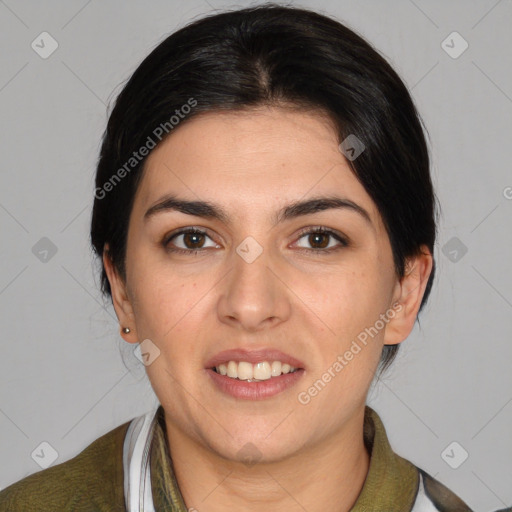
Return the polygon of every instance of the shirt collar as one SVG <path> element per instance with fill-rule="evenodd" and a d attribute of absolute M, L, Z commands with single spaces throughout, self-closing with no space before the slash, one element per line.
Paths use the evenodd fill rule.
<path fill-rule="evenodd" d="M 364 426 L 363 434 L 365 445 L 370 455 L 370 466 L 361 492 L 350 512 L 368 512 L 378 510 L 391 510 L 410 511 L 413 506 L 419 483 L 419 475 L 416 467 L 410 462 L 394 453 L 389 443 L 385 429 L 379 415 L 370 407 L 365 405 Z M 153 500 L 156 510 L 179 512 L 188 512 L 174 474 L 166 433 L 164 410 L 160 404 L 157 411 L 157 421 L 155 427 L 151 449 L 150 463 Z"/>

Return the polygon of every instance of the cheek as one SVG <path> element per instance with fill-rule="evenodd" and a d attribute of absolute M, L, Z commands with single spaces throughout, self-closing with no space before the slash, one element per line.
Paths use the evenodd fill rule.
<path fill-rule="evenodd" d="M 341 399 L 348 392 L 354 395 L 354 399 L 360 399 L 361 395 L 370 383 L 381 354 L 384 329 L 375 329 L 375 324 L 386 309 L 389 290 L 385 272 L 361 258 L 360 264 L 347 267 L 322 279 L 309 282 L 307 287 L 302 288 L 308 307 L 304 309 L 307 317 L 319 327 L 315 342 L 318 358 L 313 371 L 312 379 L 331 380 L 330 389 L 325 395 L 337 396 Z"/>
<path fill-rule="evenodd" d="M 364 264 L 355 268 L 343 268 L 336 272 L 303 281 L 300 293 L 304 303 L 323 321 L 325 328 L 330 327 L 331 334 L 344 338 L 348 335 L 353 335 L 355 330 L 360 330 L 377 319 L 386 300 L 385 284 L 378 272 L 373 272 L 369 266 Z"/>
<path fill-rule="evenodd" d="M 188 370 L 193 371 L 201 366 L 198 347 L 201 342 L 201 330 L 205 320 L 206 308 L 211 306 L 206 295 L 211 286 L 203 280 L 188 277 L 183 279 L 164 268 L 157 269 L 148 265 L 135 274 L 137 285 L 135 293 L 137 306 L 134 310 L 140 339 L 150 339 L 159 349 L 165 357 L 160 360 L 160 365 L 164 364 L 174 374 L 180 374 Z"/>
<path fill-rule="evenodd" d="M 136 306 L 134 310 L 139 327 L 149 331 L 152 336 L 162 339 L 175 330 L 187 315 L 193 311 L 199 300 L 201 291 L 192 278 L 181 278 L 174 273 L 169 265 L 157 264 L 148 260 L 140 259 L 146 263 L 139 265 L 133 269 L 131 280 L 135 283 L 134 292 Z"/>

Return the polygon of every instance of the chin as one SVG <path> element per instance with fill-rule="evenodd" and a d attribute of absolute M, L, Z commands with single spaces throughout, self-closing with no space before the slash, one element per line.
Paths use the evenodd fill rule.
<path fill-rule="evenodd" d="M 252 432 L 248 432 L 246 428 L 235 429 L 231 430 L 232 437 L 228 435 L 224 435 L 222 440 L 217 437 L 214 439 L 208 439 L 210 448 L 223 458 L 235 462 L 240 462 L 245 464 L 249 467 L 259 463 L 273 463 L 281 461 L 292 456 L 296 453 L 301 450 L 305 443 L 305 440 L 296 438 L 290 435 L 290 432 L 286 430 L 272 432 L 272 428 L 268 429 L 265 423 L 265 428 Z"/>

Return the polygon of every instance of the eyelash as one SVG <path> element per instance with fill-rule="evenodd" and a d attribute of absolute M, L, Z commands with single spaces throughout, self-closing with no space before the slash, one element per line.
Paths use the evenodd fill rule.
<path fill-rule="evenodd" d="M 303 252 L 319 254 L 328 254 L 345 247 L 349 246 L 348 240 L 340 234 L 330 229 L 319 226 L 311 228 L 305 228 L 299 232 L 299 240 L 306 235 L 318 233 L 328 235 L 337 240 L 341 245 L 327 249 L 315 249 L 299 248 L 299 251 Z M 204 249 L 192 249 L 170 248 L 169 243 L 178 236 L 185 234 L 198 234 L 205 235 L 211 239 L 205 231 L 195 228 L 185 228 L 175 233 L 165 236 L 162 242 L 163 247 L 168 251 L 174 253 L 192 255 L 196 255 L 201 252 L 204 252 Z"/>

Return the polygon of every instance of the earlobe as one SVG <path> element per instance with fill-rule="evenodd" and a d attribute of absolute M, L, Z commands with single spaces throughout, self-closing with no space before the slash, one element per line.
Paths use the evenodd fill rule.
<path fill-rule="evenodd" d="M 135 319 L 130 299 L 129 299 L 125 282 L 119 275 L 109 255 L 109 245 L 105 244 L 102 258 L 104 267 L 110 284 L 113 305 L 120 324 L 120 333 L 124 340 L 131 343 L 137 342 Z"/>
<path fill-rule="evenodd" d="M 428 281 L 432 270 L 433 262 L 432 256 L 429 250 L 426 246 L 421 246 L 421 253 L 415 256 L 411 257 L 407 260 L 404 274 L 397 286 L 398 291 L 396 301 L 400 306 L 395 308 L 396 313 L 386 327 L 384 338 L 384 345 L 391 345 L 397 344 L 405 340 L 413 329 Z"/>

